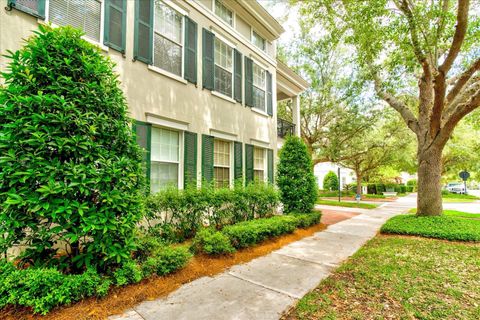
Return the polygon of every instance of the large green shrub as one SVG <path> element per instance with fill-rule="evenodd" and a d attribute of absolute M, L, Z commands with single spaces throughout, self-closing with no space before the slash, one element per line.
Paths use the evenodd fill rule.
<path fill-rule="evenodd" d="M 95 46 L 81 38 L 81 32 L 69 27 L 55 28 L 41 26 L 34 36 L 28 39 L 21 50 L 9 54 L 10 62 L 6 72 L 2 74 L 6 84 L 0 90 L 0 224 L 0 250 L 4 251 L 15 244 L 24 244 L 26 249 L 22 257 L 31 264 L 55 266 L 71 269 L 81 270 L 90 265 L 105 266 L 128 258 L 134 245 L 132 233 L 142 214 L 141 198 L 144 188 L 141 151 L 135 142 L 131 129 L 131 122 L 127 115 L 127 106 L 117 76 L 113 71 L 114 64 Z M 65 243 L 69 245 L 66 256 L 57 255 L 56 243 L 63 249 Z"/>
<path fill-rule="evenodd" d="M 191 250 L 197 253 L 203 252 L 207 254 L 216 255 L 229 254 L 235 252 L 235 250 L 231 244 L 229 238 L 221 232 L 216 230 L 212 228 L 204 228 L 197 233 L 192 243 Z"/>
<path fill-rule="evenodd" d="M 326 190 L 331 191 L 338 190 L 339 186 L 338 176 L 337 176 L 335 172 L 331 171 L 329 171 L 325 176 L 323 180 L 323 189 Z"/>
<path fill-rule="evenodd" d="M 296 211 L 301 212 L 311 212 L 317 198 L 317 187 L 313 171 L 313 166 L 311 158 L 306 146 L 299 137 L 294 137 L 290 136 L 286 140 L 279 154 L 279 161 L 277 173 L 277 184 L 280 190 L 280 196 L 286 212 Z"/>

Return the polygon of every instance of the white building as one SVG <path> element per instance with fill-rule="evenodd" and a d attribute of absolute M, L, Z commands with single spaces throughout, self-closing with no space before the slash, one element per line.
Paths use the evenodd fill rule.
<path fill-rule="evenodd" d="M 316 178 L 319 189 L 323 189 L 323 181 L 328 172 L 333 171 L 338 177 L 338 172 L 339 166 L 331 162 L 323 162 L 325 163 L 320 163 L 314 166 L 314 174 Z M 340 178 L 339 180 L 342 191 L 345 185 L 355 183 L 356 179 L 354 171 L 346 168 L 340 167 Z"/>

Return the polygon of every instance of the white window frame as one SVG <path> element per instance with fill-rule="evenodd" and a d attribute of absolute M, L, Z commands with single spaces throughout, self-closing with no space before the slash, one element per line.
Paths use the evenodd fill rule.
<path fill-rule="evenodd" d="M 214 14 L 224 23 L 230 27 L 235 29 L 236 27 L 236 13 L 230 6 L 225 3 L 225 1 L 213 0 L 212 3 L 212 7 L 211 9 Z M 218 2 L 226 8 L 232 12 L 232 25 L 231 25 L 224 20 L 217 14 L 216 9 L 216 3 Z"/>
<path fill-rule="evenodd" d="M 254 157 L 253 165 L 254 177 L 254 181 L 255 179 L 255 171 L 263 171 L 263 182 L 266 182 L 268 177 L 267 176 L 267 170 L 268 172 L 267 164 L 268 166 L 267 161 L 266 150 L 265 148 L 254 145 L 254 151 L 253 149 Z M 255 149 L 261 150 L 263 155 L 263 167 L 262 169 L 256 168 L 255 163 L 256 165 L 255 156 Z"/>
<path fill-rule="evenodd" d="M 185 189 L 184 188 L 184 181 L 183 177 L 184 167 L 184 157 L 183 159 L 184 151 L 184 130 L 180 130 L 176 128 L 165 126 L 156 125 L 152 124 L 152 129 L 155 128 L 168 130 L 177 132 L 179 136 L 179 147 L 178 162 L 172 161 L 157 161 L 155 162 L 168 163 L 178 163 L 178 174 L 177 172 L 178 179 L 177 186 L 179 190 Z M 150 158 L 150 168 L 151 166 L 152 161 Z M 152 136 L 150 136 L 150 139 L 152 139 Z"/>
<path fill-rule="evenodd" d="M 185 16 L 188 16 L 188 12 L 176 5 L 171 1 L 168 2 L 164 1 L 158 1 L 167 6 L 181 15 L 182 15 L 181 24 L 181 39 L 182 43 L 180 45 L 177 41 L 172 40 L 156 31 L 155 28 L 156 21 L 155 14 L 156 7 L 154 2 L 153 9 L 154 9 L 153 16 L 153 32 L 151 53 L 152 61 L 151 69 L 165 75 L 175 79 L 179 80 L 184 78 L 184 74 L 185 44 Z M 155 57 L 154 52 L 154 43 L 155 33 L 162 37 L 176 44 L 181 46 L 181 76 L 154 65 L 154 61 Z"/>
<path fill-rule="evenodd" d="M 81 38 L 97 46 L 102 50 L 108 52 L 109 48 L 103 44 L 104 42 L 104 35 L 105 13 L 105 5 L 104 0 L 93 0 L 101 3 L 100 26 L 100 32 L 99 41 L 88 37 L 85 35 Z M 50 0 L 45 0 L 45 20 L 37 19 L 38 22 L 42 24 L 51 24 L 51 26 L 56 28 L 61 26 L 51 22 L 49 18 L 50 10 Z"/>
<path fill-rule="evenodd" d="M 229 188 L 233 188 L 233 177 L 234 171 L 233 173 L 234 165 L 234 146 L 233 148 L 234 143 L 233 141 L 215 137 L 214 135 L 214 142 L 215 144 L 215 140 L 225 142 L 229 144 L 229 167 L 228 165 L 229 171 Z M 215 166 L 216 167 L 228 168 L 226 166 L 216 165 L 215 164 L 215 160 L 213 164 L 215 170 Z M 214 183 L 215 181 L 215 173 L 214 175 Z M 214 151 L 215 153 L 215 148 Z"/>
<path fill-rule="evenodd" d="M 217 39 L 222 42 L 229 47 L 230 47 L 232 53 L 231 54 L 232 64 L 231 69 L 230 71 L 221 66 L 214 60 L 214 68 L 218 66 L 224 70 L 229 71 L 231 74 L 232 82 L 231 80 L 232 86 L 232 88 L 231 95 L 227 95 L 223 93 L 216 90 L 215 89 L 215 84 L 214 86 L 214 90 L 211 92 L 218 96 L 226 98 L 230 101 L 233 99 L 235 82 L 234 70 L 235 66 L 235 62 L 234 60 L 235 56 L 234 52 L 236 47 L 230 42 L 221 36 L 214 32 L 215 38 L 216 41 Z M 215 69 L 214 71 L 214 85 L 215 83 Z M 214 57 L 215 55 L 215 43 L 214 45 Z"/>
<path fill-rule="evenodd" d="M 261 50 L 261 51 L 266 53 L 267 44 L 267 40 L 256 31 L 255 31 L 253 27 L 251 27 L 251 35 L 250 40 L 253 45 L 257 48 Z M 264 48 L 261 48 L 257 46 L 254 42 L 254 33 L 262 39 L 263 39 L 264 43 Z"/>
<path fill-rule="evenodd" d="M 253 87 L 264 91 L 265 92 L 264 99 L 264 108 L 263 110 L 258 108 L 255 106 L 252 108 L 259 112 L 266 114 L 267 104 L 267 76 L 268 68 L 265 67 L 255 59 L 252 59 L 253 64 L 256 64 L 256 65 L 264 71 L 264 79 L 265 87 L 263 88 L 261 88 L 255 85 L 254 80 L 252 83 Z M 252 66 L 252 74 L 254 74 L 253 69 L 253 65 Z M 272 85 L 273 87 L 273 82 Z"/>

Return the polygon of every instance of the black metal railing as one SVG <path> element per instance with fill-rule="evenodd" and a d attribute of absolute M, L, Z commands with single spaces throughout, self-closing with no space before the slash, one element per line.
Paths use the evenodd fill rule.
<path fill-rule="evenodd" d="M 277 118 L 277 135 L 282 138 L 286 137 L 288 135 L 294 135 L 295 131 L 295 124 L 286 120 L 279 118 Z"/>

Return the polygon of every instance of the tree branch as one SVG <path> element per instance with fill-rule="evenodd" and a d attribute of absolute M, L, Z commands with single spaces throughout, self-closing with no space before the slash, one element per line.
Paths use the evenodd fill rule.
<path fill-rule="evenodd" d="M 418 134 L 419 127 L 418 125 L 418 121 L 415 116 L 407 106 L 391 94 L 382 89 L 381 82 L 377 75 L 374 75 L 375 86 L 375 90 L 381 99 L 382 98 L 384 100 L 394 109 L 400 114 L 407 125 L 414 133 Z"/>
<path fill-rule="evenodd" d="M 448 94 L 446 99 L 446 103 L 447 105 L 453 101 L 465 85 L 467 82 L 475 73 L 476 72 L 480 70 L 480 58 L 474 62 L 465 72 L 461 74 L 459 78 L 454 82 L 454 86 L 453 87 Z"/>

